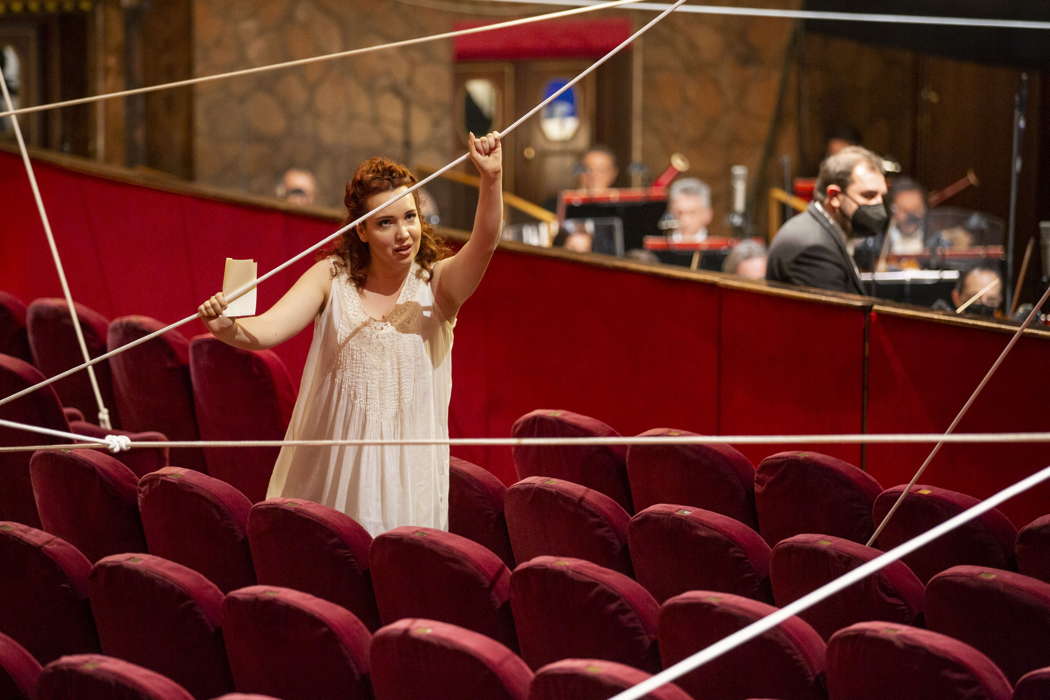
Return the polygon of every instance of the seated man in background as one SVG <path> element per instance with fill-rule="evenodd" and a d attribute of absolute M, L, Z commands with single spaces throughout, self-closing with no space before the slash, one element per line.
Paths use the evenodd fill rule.
<path fill-rule="evenodd" d="M 951 294 L 951 305 L 942 300 L 934 304 L 933 308 L 940 310 L 953 310 L 957 312 L 986 316 L 995 316 L 1003 302 L 1002 279 L 999 269 L 986 263 L 978 263 L 961 273 Z"/>
<path fill-rule="evenodd" d="M 886 235 L 889 240 L 881 236 L 868 237 L 857 243 L 854 249 L 854 258 L 861 270 L 875 271 L 885 254 L 904 255 L 917 255 L 925 252 L 927 247 L 925 230 L 927 209 L 926 191 L 918 182 L 906 177 L 900 177 L 895 179 L 890 187 L 887 198 L 890 217 L 890 224 Z"/>
<path fill-rule="evenodd" d="M 708 185 L 696 178 L 679 178 L 672 183 L 669 190 L 667 214 L 676 222 L 676 229 L 668 236 L 672 242 L 702 242 L 708 237 L 707 228 L 713 218 L 710 189 Z"/>
<path fill-rule="evenodd" d="M 761 280 L 766 278 L 767 251 L 764 245 L 757 240 L 747 239 L 737 244 L 726 258 L 723 264 L 723 272 L 737 275 L 746 279 L 755 280 Z"/>
<path fill-rule="evenodd" d="M 297 168 L 289 168 L 282 176 L 276 188 L 275 194 L 280 198 L 296 205 L 311 205 L 315 203 L 317 187 L 316 179 L 310 171 Z"/>
<path fill-rule="evenodd" d="M 581 228 L 569 227 L 562 225 L 553 239 L 551 245 L 553 247 L 559 247 L 576 252 L 592 252 L 593 240 L 592 235 Z"/>
<path fill-rule="evenodd" d="M 860 132 L 853 126 L 846 124 L 840 124 L 832 127 L 827 131 L 825 158 L 836 154 L 845 148 L 851 146 L 860 146 L 862 138 Z"/>
<path fill-rule="evenodd" d="M 846 248 L 849 238 L 884 235 L 890 221 L 884 198 L 888 191 L 881 158 L 872 152 L 859 146 L 849 146 L 822 162 L 814 193 L 814 200 L 805 211 L 789 219 L 776 234 L 770 247 L 766 275 L 768 280 L 855 294 L 865 294 L 855 263 Z"/>
<path fill-rule="evenodd" d="M 615 153 L 608 147 L 597 143 L 585 151 L 576 167 L 577 173 L 577 189 L 588 195 L 599 195 L 607 193 L 613 187 L 619 172 Z M 543 202 L 543 207 L 550 211 L 557 211 L 558 201 L 558 195 L 549 198 Z"/>

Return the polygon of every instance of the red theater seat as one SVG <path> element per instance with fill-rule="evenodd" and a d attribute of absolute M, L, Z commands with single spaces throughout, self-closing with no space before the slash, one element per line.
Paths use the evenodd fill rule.
<path fill-rule="evenodd" d="M 633 503 L 637 511 L 656 504 L 682 504 L 723 514 L 744 523 L 753 528 L 757 527 L 754 492 L 755 470 L 750 461 L 730 445 L 631 445 L 627 452 L 627 468 Z M 662 428 L 642 432 L 640 437 L 695 436 L 691 432 Z"/>
<path fill-rule="evenodd" d="M 585 559 L 601 566 L 631 575 L 632 569 L 627 543 L 627 527 L 631 517 L 614 500 L 604 494 L 583 486 L 559 479 L 536 476 L 521 480 L 507 490 L 505 504 L 507 524 L 515 559 L 523 562 L 540 555 L 549 555 Z"/>
<path fill-rule="evenodd" d="M 1034 520 L 1020 530 L 1016 538 L 1015 551 L 1019 571 L 1024 574 L 1050 583 L 1050 515 L 1045 515 Z"/>
<path fill-rule="evenodd" d="M 246 533 L 247 520 L 251 505 L 242 493 L 228 484 L 194 470 L 177 467 L 167 467 L 142 477 L 138 486 L 138 501 L 149 552 L 189 567 L 203 575 L 224 592 L 254 584 L 256 579 Z"/>
<path fill-rule="evenodd" d="M 372 639 L 371 651 L 372 677 L 377 700 L 457 700 L 468 698 L 491 700 L 525 700 L 533 673 L 519 656 L 505 646 L 483 635 L 455 625 L 429 619 L 403 619 L 379 630 Z"/>
<path fill-rule="evenodd" d="M 30 425 L 99 437 L 109 434 L 125 435 L 134 440 L 163 440 L 164 436 L 159 433 L 128 433 L 121 431 L 106 431 L 87 422 L 75 421 L 71 424 L 52 387 L 46 386 L 0 407 L 0 418 Z M 38 527 L 40 522 L 32 490 L 29 471 L 30 452 L 0 453 L 0 472 L 5 487 L 0 489 L 0 517 Z M 17 358 L 0 354 L 0 394 L 8 396 L 44 380 L 44 376 L 33 366 Z M 67 442 L 62 438 L 52 437 L 22 430 L 0 427 L 0 444 L 7 446 L 41 445 Z M 121 453 L 120 460 L 131 467 L 133 471 L 161 463 L 167 458 L 167 450 L 162 448 L 138 449 Z"/>
<path fill-rule="evenodd" d="M 302 591 L 340 605 L 353 613 L 371 630 L 378 629 L 379 623 L 368 560 L 372 538 L 364 528 L 347 515 L 321 504 L 299 499 L 272 499 L 253 506 L 248 518 L 248 536 L 256 573 L 261 584 L 280 586 Z"/>
<path fill-rule="evenodd" d="M 209 698 L 233 689 L 221 631 L 223 594 L 216 586 L 200 574 L 182 565 L 149 554 L 117 554 L 96 562 L 90 577 L 90 598 L 103 652 L 108 655 L 149 668 L 179 683 L 195 697 Z"/>
<path fill-rule="evenodd" d="M 1010 700 L 1011 686 L 1002 672 L 989 658 L 965 643 L 938 633 L 907 626 L 882 622 L 865 622 L 853 625 L 836 633 L 828 643 L 828 687 L 830 700 L 909 700 L 913 699 L 962 700 Z"/>
<path fill-rule="evenodd" d="M 344 608 L 308 594 L 281 587 L 253 586 L 229 593 L 225 599 L 223 628 L 228 656 L 236 689 L 242 692 L 269 694 L 284 700 L 366 700 L 372 697 L 369 675 L 369 632 L 355 616 Z"/>
<path fill-rule="evenodd" d="M 272 351 L 251 351 L 234 348 L 208 335 L 193 338 L 190 347 L 190 366 L 199 432 L 201 440 L 280 440 L 284 437 L 295 399 L 295 391 L 284 363 Z M 236 448 L 204 448 L 209 474 L 239 488 L 253 503 L 264 499 L 279 448 L 259 447 L 240 447 Z"/>
<path fill-rule="evenodd" d="M 478 632 L 512 648 L 518 648 L 510 606 L 510 571 L 497 556 L 477 543 L 460 536 L 429 528 L 405 526 L 383 533 L 373 540 L 370 552 L 370 563 L 380 618 L 385 625 L 404 618 L 423 618 L 439 620 Z"/>
<path fill-rule="evenodd" d="M 902 559 L 924 583 L 941 571 L 957 565 L 974 565 L 1005 569 L 1015 569 L 1013 550 L 1017 534 L 1014 526 L 999 510 L 993 509 L 929 543 Z M 929 485 L 915 485 L 875 542 L 875 546 L 885 551 L 919 535 L 978 503 L 977 499 L 961 493 Z M 876 523 L 881 522 L 906 486 L 900 485 L 885 490 L 875 501 L 872 517 Z"/>
<path fill-rule="evenodd" d="M 116 402 L 124 429 L 138 431 L 160 431 L 172 440 L 191 441 L 199 439 L 188 361 L 189 343 L 182 334 L 172 331 L 115 356 L 108 361 L 112 370 Z M 124 316 L 114 320 L 108 327 L 107 348 L 111 350 L 137 340 L 164 327 L 159 321 L 145 316 Z M 204 452 L 199 448 L 176 448 L 171 451 L 171 463 L 205 471 Z"/>
<path fill-rule="evenodd" d="M 229 693 L 213 700 L 281 700 L 268 695 L 263 695 L 251 693 Z"/>
<path fill-rule="evenodd" d="M 67 303 L 63 298 L 40 298 L 30 303 L 27 310 L 28 337 L 35 365 L 45 376 L 50 377 L 84 362 Z M 86 368 L 52 384 L 63 404 L 77 408 L 94 423 L 97 418 L 99 409 Z M 93 358 L 106 353 L 108 319 L 91 309 L 76 303 L 77 314 L 89 354 Z M 113 427 L 123 427 L 113 389 L 111 370 L 107 360 L 92 366 L 104 404 L 108 409 Z"/>
<path fill-rule="evenodd" d="M 798 614 L 825 638 L 829 638 L 833 633 L 856 622 L 874 620 L 907 624 L 922 624 L 924 586 L 904 563 L 897 561 Z M 802 534 L 783 540 L 773 548 L 770 568 L 774 599 L 778 606 L 783 607 L 882 554 L 881 551 L 841 538 L 812 534 Z"/>
<path fill-rule="evenodd" d="M 825 644 L 817 632 L 800 618 L 792 617 L 776 627 L 678 679 L 676 684 L 696 698 L 718 698 L 722 700 L 743 700 L 760 697 L 789 698 L 793 700 L 824 700 Z M 665 668 L 776 611 L 773 606 L 739 596 L 709 591 L 691 591 L 670 599 L 661 606 L 659 617 L 659 638 L 660 652 Z"/>
<path fill-rule="evenodd" d="M 549 664 L 538 670 L 529 690 L 529 700 L 605 700 L 650 678 L 651 674 L 619 663 L 598 659 L 567 659 Z M 654 700 L 692 700 L 691 696 L 671 682 L 649 692 L 645 697 Z"/>
<path fill-rule="evenodd" d="M 41 671 L 41 666 L 35 658 L 23 647 L 10 637 L 0 633 L 0 698 L 7 700 L 33 700 L 39 675 Z"/>
<path fill-rule="evenodd" d="M 580 559 L 543 556 L 517 566 L 511 577 L 511 600 L 522 656 L 533 669 L 564 658 L 599 658 L 619 662 L 652 672 L 659 668 L 656 632 L 658 604 L 641 585 L 622 574 Z"/>
<path fill-rule="evenodd" d="M 13 522 L 0 522 L 0 571 L 6 572 L 0 578 L 0 629 L 26 648 L 42 665 L 66 654 L 99 651 L 98 640 L 88 601 L 88 580 L 91 564 L 76 548 L 61 539 L 43 531 Z"/>
<path fill-rule="evenodd" d="M 31 363 L 32 357 L 28 341 L 28 336 L 26 326 L 26 308 L 23 302 L 16 297 L 4 291 L 0 291 L 0 354 L 10 355 Z"/>
<path fill-rule="evenodd" d="M 781 452 L 766 458 L 757 468 L 755 478 L 755 494 L 761 534 L 771 546 L 783 539 L 802 533 L 819 533 L 832 535 L 863 543 L 872 535 L 871 507 L 882 488 L 874 478 L 852 464 L 830 456 L 809 452 Z"/>
<path fill-rule="evenodd" d="M 30 467 L 32 483 L 43 529 L 70 542 L 93 562 L 110 554 L 146 551 L 146 544 L 137 504 L 137 478 L 131 470 L 115 458 L 96 450 L 40 451 L 33 454 Z"/>
<path fill-rule="evenodd" d="M 626 471 L 626 449 L 623 445 L 599 446 L 514 446 L 512 452 L 519 479 L 531 476 L 545 476 L 559 478 L 597 490 L 611 497 L 629 513 L 633 511 Z M 512 435 L 516 438 L 555 438 L 620 437 L 614 429 L 597 419 L 568 411 L 543 409 L 533 411 L 519 418 L 512 427 Z"/>
<path fill-rule="evenodd" d="M 995 662 L 1011 682 L 1015 682 L 1025 673 L 1050 664 L 1050 584 L 1013 572 L 973 566 L 956 566 L 936 575 L 929 582 L 926 593 L 927 621 L 928 628 L 968 643 L 985 654 Z"/>
<path fill-rule="evenodd" d="M 450 457 L 449 513 L 449 531 L 480 543 L 499 556 L 508 567 L 513 567 L 515 562 L 512 552 L 504 512 L 505 486 L 498 478 L 486 469 L 455 457 Z"/>
<path fill-rule="evenodd" d="M 178 684 L 160 674 L 120 659 L 94 654 L 84 654 L 64 657 L 47 665 L 39 677 L 37 700 L 193 700 L 193 696 Z"/>
<path fill-rule="evenodd" d="M 1014 690 L 1013 700 L 1045 700 L 1050 697 L 1050 667 L 1046 667 L 1029 672 L 1018 681 Z"/>
<path fill-rule="evenodd" d="M 706 590 L 726 592 L 768 602 L 773 601 L 768 576 L 770 548 L 757 532 L 740 522 L 719 513 L 681 505 L 659 504 L 646 508 L 631 519 L 628 529 L 630 552 L 637 580 L 660 602 L 689 590 Z"/>

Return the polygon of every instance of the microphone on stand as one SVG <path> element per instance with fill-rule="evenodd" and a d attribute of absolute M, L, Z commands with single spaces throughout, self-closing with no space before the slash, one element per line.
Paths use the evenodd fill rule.
<path fill-rule="evenodd" d="M 1043 280 L 1044 284 L 1050 284 L 1050 221 L 1043 221 L 1039 223 L 1040 231 Z"/>
<path fill-rule="evenodd" d="M 746 203 L 746 193 L 748 173 L 748 168 L 743 165 L 733 165 L 730 170 L 731 178 L 731 188 L 732 204 L 730 213 L 728 217 L 728 222 L 734 236 L 740 238 L 745 238 L 748 234 Z"/>

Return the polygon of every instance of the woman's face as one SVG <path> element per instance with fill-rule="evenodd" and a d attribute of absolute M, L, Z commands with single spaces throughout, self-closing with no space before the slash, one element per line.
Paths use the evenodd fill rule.
<path fill-rule="evenodd" d="M 422 224 L 412 195 L 408 195 L 391 204 L 366 221 L 363 225 L 358 227 L 358 237 L 369 246 L 373 261 L 394 266 L 411 263 L 415 258 L 420 246 L 422 231 Z M 403 186 L 393 190 L 372 195 L 366 202 L 366 206 L 369 211 L 402 194 L 408 188 Z"/>

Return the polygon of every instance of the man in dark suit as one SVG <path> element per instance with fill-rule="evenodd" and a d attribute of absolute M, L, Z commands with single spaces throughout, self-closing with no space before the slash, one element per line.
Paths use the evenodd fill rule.
<path fill-rule="evenodd" d="M 848 238 L 885 234 L 890 219 L 884 199 L 888 190 L 881 158 L 867 149 L 857 146 L 850 146 L 829 157 L 822 163 L 814 191 L 814 200 L 805 211 L 792 218 L 783 225 L 773 240 L 767 262 L 767 280 L 856 294 L 865 294 L 857 269 L 847 249 Z"/>

